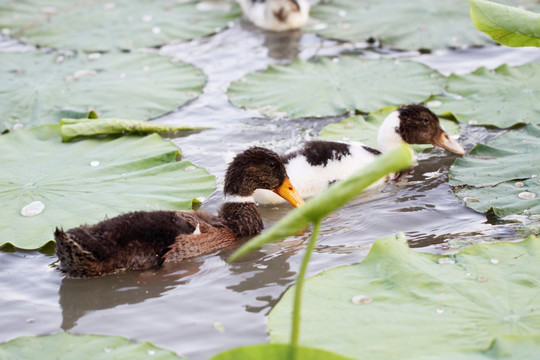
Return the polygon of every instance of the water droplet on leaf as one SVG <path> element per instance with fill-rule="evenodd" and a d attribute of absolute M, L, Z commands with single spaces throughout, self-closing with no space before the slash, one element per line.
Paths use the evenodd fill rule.
<path fill-rule="evenodd" d="M 478 276 L 477 277 L 477 281 L 480 282 L 486 282 L 488 280 L 486 276 L 480 275 Z"/>
<path fill-rule="evenodd" d="M 516 182 L 515 185 L 516 187 L 520 188 L 524 187 L 524 183 L 522 182 Z"/>
<path fill-rule="evenodd" d="M 518 194 L 518 197 L 522 199 L 529 200 L 536 198 L 536 194 L 531 192 L 525 191 Z"/>
<path fill-rule="evenodd" d="M 438 264 L 455 264 L 455 260 L 453 258 L 447 257 L 443 257 L 438 259 Z"/>
<path fill-rule="evenodd" d="M 43 202 L 39 201 L 34 201 L 29 204 L 25 206 L 21 209 L 21 215 L 26 217 L 30 217 L 38 215 L 43 212 L 45 208 L 45 204 Z"/>
<path fill-rule="evenodd" d="M 95 167 L 99 166 L 100 164 L 101 163 L 97 160 L 94 160 L 90 162 L 90 166 Z"/>
<path fill-rule="evenodd" d="M 197 170 L 196 169 L 196 167 L 192 165 L 188 166 L 183 170 L 190 172 L 191 171 Z"/>
<path fill-rule="evenodd" d="M 355 295 L 351 300 L 354 304 L 359 305 L 366 305 L 371 303 L 372 301 L 373 300 L 369 297 L 365 295 Z"/>
<path fill-rule="evenodd" d="M 499 263 L 499 259 L 495 258 L 493 258 L 489 261 L 493 264 L 497 264 Z"/>

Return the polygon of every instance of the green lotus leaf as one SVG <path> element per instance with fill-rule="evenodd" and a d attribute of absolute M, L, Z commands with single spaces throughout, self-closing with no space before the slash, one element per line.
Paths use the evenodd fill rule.
<path fill-rule="evenodd" d="M 477 145 L 466 157 L 457 159 L 449 171 L 449 183 L 454 187 L 454 193 L 465 205 L 478 212 L 485 212 L 492 211 L 496 215 L 501 217 L 511 214 L 540 214 L 540 163 L 537 158 L 540 153 L 540 127 L 533 125 L 529 125 L 518 130 L 511 130 L 488 142 L 488 145 Z"/>
<path fill-rule="evenodd" d="M 156 132 L 159 133 L 171 133 L 185 131 L 193 131 L 207 129 L 204 127 L 177 126 L 171 126 L 139 120 L 119 119 L 93 119 L 84 118 L 80 119 L 61 119 L 61 125 L 60 130 L 63 142 L 71 141 L 76 138 L 100 135 L 123 134 L 127 133 L 148 134 Z"/>
<path fill-rule="evenodd" d="M 238 19 L 241 14 L 237 6 L 222 4 L 227 9 L 212 9 L 197 1 L 181 1 L 161 0 L 149 1 L 117 0 L 113 2 L 106 0 L 81 0 L 73 1 L 57 0 L 47 1 L 46 5 L 42 0 L 17 0 L 0 2 L 0 28 L 10 29 L 11 36 L 28 43 L 53 48 L 105 52 L 118 49 L 127 50 L 136 48 L 160 46 L 175 41 L 182 41 L 210 35 L 228 26 L 229 22 Z"/>
<path fill-rule="evenodd" d="M 375 111 L 371 113 L 365 118 L 360 115 L 350 117 L 340 122 L 328 125 L 323 128 L 320 134 L 321 139 L 337 141 L 357 141 L 376 149 L 378 146 L 377 141 L 378 129 L 387 116 L 399 107 L 392 105 Z M 460 133 L 460 126 L 453 121 L 445 119 L 440 119 L 441 125 L 446 132 L 451 135 L 456 135 Z M 420 152 L 432 147 L 432 145 L 414 144 L 410 146 L 416 151 Z"/>
<path fill-rule="evenodd" d="M 48 359 L 67 360 L 72 359 L 87 360 L 127 359 L 178 360 L 185 359 L 168 350 L 161 349 L 148 342 L 134 342 L 122 337 L 114 336 L 88 335 L 75 335 L 61 332 L 52 335 L 27 337 L 20 337 L 7 342 L 0 345 L 0 359 L 4 360 L 13 359 L 23 360 L 40 359 Z"/>
<path fill-rule="evenodd" d="M 0 104 L 0 110 L 3 115 L 0 125 L 0 131 L 22 125 L 26 127 L 44 124 L 58 123 L 62 117 L 69 117 L 71 111 L 86 113 L 92 108 L 102 117 L 116 117 L 120 115 L 125 118 L 142 119 L 153 118 L 172 111 L 200 94 L 206 81 L 204 73 L 190 64 L 182 63 L 171 64 L 171 59 L 154 55 L 119 53 L 103 55 L 91 61 L 85 54 L 77 54 L 72 56 L 34 52 L 27 53 L 3 53 L 0 57 L 0 96 L 3 100 Z"/>
<path fill-rule="evenodd" d="M 400 235 L 377 240 L 362 263 L 328 270 L 309 279 L 305 283 L 302 303 L 300 345 L 314 346 L 358 359 L 384 360 L 401 359 L 462 359 L 458 356 L 450 357 L 446 355 L 488 353 L 494 339 L 502 336 L 534 336 L 535 353 L 539 354 L 540 348 L 537 337 L 540 332 L 540 299 L 538 291 L 540 285 L 538 265 L 540 258 L 540 238 L 531 236 L 519 243 L 503 242 L 476 245 L 454 255 L 444 256 L 422 253 L 409 249 L 405 237 Z M 283 342 L 288 339 L 290 328 L 290 312 L 294 288 L 288 290 L 271 312 L 268 320 L 271 342 Z M 520 346 L 523 342 L 517 341 L 507 346 Z"/>
<path fill-rule="evenodd" d="M 332 0 L 313 7 L 310 16 L 317 21 L 308 30 L 329 38 L 353 42 L 366 41 L 370 39 L 379 40 L 383 47 L 398 49 L 430 49 L 457 48 L 467 46 L 479 46 L 491 43 L 489 38 L 474 28 L 469 15 L 469 9 L 463 1 L 451 0 L 441 0 L 437 1 L 425 0 L 402 1 L 398 2 L 390 0 L 370 0 L 359 2 L 355 0 Z M 529 0 L 522 1 L 503 1 L 508 4 L 526 6 L 532 10 L 540 8 L 539 4 Z"/>
<path fill-rule="evenodd" d="M 435 97 L 431 103 L 440 103 L 440 105 L 431 109 L 438 114 L 446 115 L 451 114 L 460 122 L 476 125 L 494 126 L 500 128 L 507 128 L 520 124 L 540 124 L 540 74 L 540 63 L 530 63 L 525 65 L 514 67 L 503 65 L 494 70 L 489 70 L 482 67 L 470 74 L 464 75 L 451 74 L 447 80 L 447 91 L 458 96 L 440 97 Z"/>
<path fill-rule="evenodd" d="M 277 360 L 288 359 L 290 354 L 290 346 L 285 344 L 263 344 L 257 345 L 245 346 L 228 350 L 214 356 L 209 360 Z M 328 351 L 313 348 L 301 347 L 297 347 L 297 359 L 308 360 L 345 360 L 351 359 Z"/>
<path fill-rule="evenodd" d="M 155 134 L 144 137 L 126 136 L 115 139 L 91 139 L 70 143 L 62 143 L 59 126 L 46 125 L 27 130 L 17 130 L 0 136 L 0 151 L 2 155 L 0 185 L 0 247 L 8 243 L 23 249 L 37 249 L 51 241 L 55 227 L 70 228 L 85 223 L 93 223 L 129 211 L 163 209 L 191 209 L 194 204 L 211 194 L 214 188 L 214 176 L 186 161 L 175 161 L 180 152 L 175 145 Z"/>
<path fill-rule="evenodd" d="M 494 40 L 504 45 L 512 47 L 535 46 L 540 48 L 540 14 L 528 11 L 483 0 L 469 0 L 471 18 L 477 29 L 487 34 Z"/>
<path fill-rule="evenodd" d="M 231 84 L 228 90 L 229 99 L 234 105 L 256 110 L 269 115 L 284 114 L 290 117 L 318 117 L 338 115 L 353 110 L 368 112 L 389 105 L 406 103 L 421 102 L 431 95 L 441 93 L 444 85 L 444 78 L 437 72 L 418 62 L 385 59 L 369 60 L 355 57 L 345 56 L 334 61 L 323 58 L 313 61 L 297 60 L 286 66 L 269 66 L 267 71 L 249 74 L 242 79 Z"/>

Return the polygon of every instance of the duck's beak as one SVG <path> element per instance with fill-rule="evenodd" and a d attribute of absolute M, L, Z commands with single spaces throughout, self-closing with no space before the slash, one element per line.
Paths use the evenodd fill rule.
<path fill-rule="evenodd" d="M 304 203 L 303 199 L 300 196 L 296 190 L 295 190 L 290 181 L 286 176 L 283 183 L 277 188 L 272 191 L 277 194 L 287 201 L 292 205 L 297 208 L 303 205 Z"/>
<path fill-rule="evenodd" d="M 439 135 L 435 138 L 432 141 L 432 145 L 436 146 L 441 147 L 451 152 L 462 155 L 466 153 L 465 152 L 461 145 L 455 140 L 449 136 L 443 131 L 441 130 Z"/>

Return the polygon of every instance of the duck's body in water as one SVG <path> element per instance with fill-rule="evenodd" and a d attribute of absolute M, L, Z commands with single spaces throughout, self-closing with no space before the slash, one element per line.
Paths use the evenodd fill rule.
<path fill-rule="evenodd" d="M 262 29 L 274 31 L 283 31 L 297 29 L 305 25 L 309 19 L 310 4 L 305 0 L 237 0 L 241 7 L 245 17 L 254 24 Z"/>
<path fill-rule="evenodd" d="M 302 144 L 299 148 L 282 155 L 281 157 L 291 181 L 302 198 L 307 198 L 315 195 L 327 189 L 332 183 L 342 180 L 375 160 L 381 152 L 386 152 L 405 142 L 409 144 L 431 144 L 458 154 L 464 154 L 464 150 L 459 143 L 446 134 L 440 126 L 437 116 L 428 109 L 422 105 L 408 105 L 400 108 L 387 116 L 379 129 L 377 141 L 379 150 L 374 149 L 358 142 L 312 141 Z M 281 198 L 266 190 L 258 189 L 254 196 L 257 203 L 264 204 L 274 204 L 283 202 Z"/>
<path fill-rule="evenodd" d="M 263 223 L 253 197 L 253 192 L 258 188 L 262 188 L 272 190 L 297 207 L 304 204 L 289 181 L 283 164 L 278 155 L 269 150 L 255 147 L 247 150 L 236 156 L 229 166 L 226 174 L 224 190 L 225 200 L 217 216 L 197 211 L 144 211 L 129 213 L 105 220 L 93 226 L 86 225 L 66 231 L 59 229 L 55 232 L 56 252 L 60 261 L 60 270 L 73 277 L 90 277 L 127 270 L 137 270 L 157 268 L 168 262 L 176 262 L 227 246 L 233 243 L 236 239 L 257 234 L 263 229 Z"/>

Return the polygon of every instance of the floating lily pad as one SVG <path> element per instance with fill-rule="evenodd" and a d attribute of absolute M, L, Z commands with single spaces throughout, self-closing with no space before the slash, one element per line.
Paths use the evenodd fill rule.
<path fill-rule="evenodd" d="M 357 141 L 376 149 L 378 146 L 377 141 L 378 129 L 387 116 L 399 107 L 391 105 L 375 111 L 371 113 L 365 118 L 360 115 L 350 117 L 340 122 L 328 125 L 323 128 L 320 134 L 321 139 L 337 141 Z M 440 119 L 441 125 L 446 132 L 451 135 L 456 135 L 460 133 L 460 126 L 453 121 L 445 119 Z M 416 151 L 420 152 L 432 147 L 432 145 L 422 145 L 414 144 L 410 146 Z"/>
<path fill-rule="evenodd" d="M 153 1 L 111 0 L 94 1 L 86 0 L 68 1 L 56 0 L 44 2 L 40 0 L 18 0 L 14 1 L 4 1 L 0 8 L 0 28 L 10 29 L 11 36 L 28 43 L 52 48 L 105 52 L 110 50 L 160 46 L 175 41 L 182 41 L 209 35 L 227 27 L 229 22 L 238 19 L 241 14 L 237 6 L 230 4 L 220 7 L 210 6 L 211 2 L 158 0 Z"/>
<path fill-rule="evenodd" d="M 144 137 L 126 136 L 115 139 L 92 139 L 62 144 L 59 126 L 48 125 L 26 130 L 17 130 L 0 136 L 0 151 L 2 155 L 0 185 L 0 246 L 9 243 L 21 249 L 37 249 L 52 240 L 55 227 L 62 227 L 66 229 L 86 223 L 93 223 L 128 211 L 164 209 L 174 210 L 188 209 L 212 193 L 214 186 L 214 176 L 186 161 L 174 161 L 180 152 L 175 145 L 155 134 Z"/>
<path fill-rule="evenodd" d="M 161 349 L 148 342 L 134 342 L 122 337 L 114 336 L 88 335 L 75 335 L 67 333 L 57 333 L 52 335 L 29 337 L 20 337 L 0 345 L 0 359 L 17 359 L 21 360 L 40 359 L 54 359 L 61 360 L 76 359 L 80 360 L 109 359 L 127 359 L 178 360 L 185 359 L 168 350 Z"/>
<path fill-rule="evenodd" d="M 514 67 L 503 65 L 494 70 L 489 70 L 483 66 L 470 74 L 462 75 L 451 74 L 447 80 L 447 91 L 458 96 L 442 97 L 433 98 L 435 102 L 440 102 L 440 106 L 432 108 L 437 114 L 452 115 L 460 122 L 475 125 L 485 125 L 506 128 L 519 124 L 540 124 L 540 74 L 540 63 L 530 63 L 525 65 Z"/>
<path fill-rule="evenodd" d="M 212 357 L 211 360 L 279 360 L 288 359 L 290 354 L 290 346 L 283 344 L 263 344 L 259 345 L 244 346 L 225 351 Z M 318 349 L 303 347 L 297 347 L 297 359 L 308 360 L 346 360 L 351 358 L 346 357 L 327 351 Z"/>
<path fill-rule="evenodd" d="M 271 66 L 264 72 L 252 73 L 240 80 L 232 83 L 228 90 L 230 101 L 235 105 L 256 110 L 269 115 L 283 114 L 290 117 L 318 117 L 338 115 L 353 110 L 368 112 L 389 105 L 406 103 L 421 102 L 433 94 L 441 93 L 444 85 L 444 79 L 438 72 L 418 62 L 385 59 L 371 60 L 346 56 L 332 60 L 323 58 L 315 61 L 297 60 L 286 66 Z"/>
<path fill-rule="evenodd" d="M 3 53 L 0 59 L 0 96 L 3 100 L 0 104 L 2 119 L 0 123 L 0 132 L 20 125 L 29 126 L 56 123 L 70 111 L 87 112 L 92 108 L 102 117 L 123 117 L 143 120 L 156 117 L 172 111 L 200 94 L 206 81 L 204 73 L 192 65 L 180 62 L 173 64 L 170 59 L 154 55 L 136 54 L 107 54 L 94 58 L 81 54 L 69 56 L 56 53 L 49 54 L 34 52 L 28 53 Z"/>
<path fill-rule="evenodd" d="M 493 211 L 495 215 L 502 217 L 511 214 L 540 214 L 540 163 L 537 158 L 540 153 L 540 127 L 533 125 L 529 125 L 521 129 L 509 131 L 492 140 L 486 145 L 477 145 L 466 157 L 457 159 L 449 172 L 449 182 L 454 188 L 455 195 L 467 206 L 478 212 Z"/>
<path fill-rule="evenodd" d="M 340 267 L 326 271 L 307 280 L 304 286 L 301 320 L 300 343 L 305 346 L 314 346 L 359 359 L 461 359 L 445 355 L 454 354 L 487 353 L 494 339 L 502 335 L 524 337 L 540 334 L 540 307 L 538 265 L 540 258 L 540 238 L 530 237 L 519 243 L 504 242 L 476 245 L 455 255 L 445 256 L 422 253 L 409 249 L 405 237 L 401 234 L 376 241 L 366 259 L 358 265 Z M 290 312 L 294 289 L 289 289 L 271 312 L 268 320 L 271 342 L 282 342 L 288 339 L 290 328 Z M 540 353 L 540 344 L 534 340 L 535 354 Z M 513 345 L 520 346 L 523 342 L 516 341 Z"/>
<path fill-rule="evenodd" d="M 81 119 L 62 119 L 60 130 L 63 141 L 67 142 L 76 138 L 103 135 L 134 133 L 139 134 L 162 133 L 172 133 L 186 131 L 193 131 L 207 129 L 204 127 L 177 126 L 171 126 L 150 122 L 137 120 L 123 119 L 95 119 L 83 118 Z"/>
<path fill-rule="evenodd" d="M 494 40 L 504 45 L 512 47 L 535 46 L 540 48 L 540 14 L 531 12 L 514 7 L 498 4 L 490 1 L 480 0 L 469 0 L 471 8 L 470 12 L 473 23 L 479 30 L 487 34 Z"/>
<path fill-rule="evenodd" d="M 457 48 L 467 46 L 481 46 L 492 42 L 486 35 L 476 30 L 471 21 L 469 13 L 469 8 L 463 1 L 449 0 L 441 0 L 437 1 L 425 0 L 402 1 L 398 2 L 391 0 L 370 0 L 359 2 L 355 0 L 332 0 L 313 7 L 310 16 L 317 21 L 308 30 L 326 37 L 345 41 L 358 42 L 373 39 L 380 41 L 383 46 L 388 48 L 413 50 L 426 49 Z M 532 1 L 503 1 L 515 5 L 524 5 L 532 10 L 539 9 L 540 5 Z"/>

